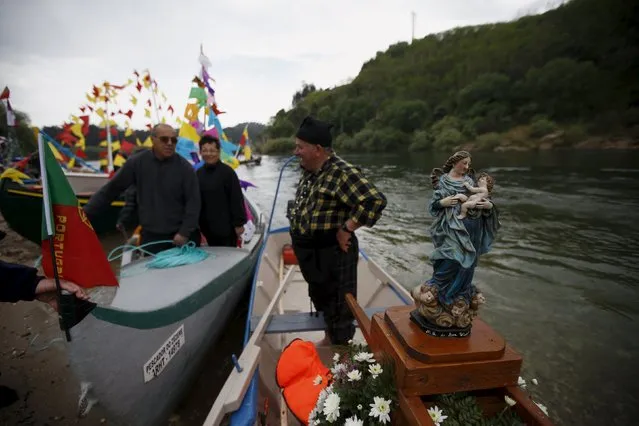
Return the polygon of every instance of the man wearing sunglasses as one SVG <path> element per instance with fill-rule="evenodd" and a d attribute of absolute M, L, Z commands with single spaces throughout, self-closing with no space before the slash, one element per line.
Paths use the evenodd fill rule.
<path fill-rule="evenodd" d="M 199 245 L 200 240 L 198 226 L 201 202 L 198 184 L 194 170 L 189 162 L 175 153 L 177 138 L 176 132 L 170 125 L 158 124 L 152 130 L 152 149 L 131 157 L 113 177 L 109 182 L 93 195 L 84 209 L 90 219 L 105 208 L 131 185 L 135 185 L 137 192 L 137 206 L 140 224 L 142 228 L 141 238 L 143 244 L 171 239 L 172 244 L 157 244 L 148 246 L 147 250 L 154 254 L 175 246 L 182 246 L 191 239 Z"/>

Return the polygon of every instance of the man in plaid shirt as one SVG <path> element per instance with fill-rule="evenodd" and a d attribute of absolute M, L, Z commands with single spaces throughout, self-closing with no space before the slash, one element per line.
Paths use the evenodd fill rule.
<path fill-rule="evenodd" d="M 357 296 L 357 266 L 359 255 L 358 240 L 354 232 L 361 226 L 373 227 L 379 219 L 387 203 L 385 196 L 367 180 L 359 169 L 338 157 L 332 150 L 331 125 L 307 116 L 297 132 L 295 154 L 299 159 L 303 171 L 297 190 L 295 200 L 289 203 L 288 215 L 294 251 L 302 273 L 309 286 L 309 295 L 316 310 L 322 312 L 326 323 L 326 337 L 317 344 L 344 344 L 353 337 L 355 330 L 353 323 L 354 319 L 345 299 L 347 292 Z"/>

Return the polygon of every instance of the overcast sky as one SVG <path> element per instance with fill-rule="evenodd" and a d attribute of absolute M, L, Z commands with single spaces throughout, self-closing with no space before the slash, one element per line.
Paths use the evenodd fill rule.
<path fill-rule="evenodd" d="M 460 26 L 508 20 L 547 8 L 547 0 L 330 0 L 319 1 L 299 0 L 154 0 L 113 0 L 107 1 L 71 0 L 0 0 L 0 86 L 10 86 L 12 107 L 28 113 L 37 126 L 60 124 L 87 102 L 85 95 L 93 85 L 107 80 L 114 84 L 122 84 L 137 70 L 149 69 L 177 113 L 183 114 L 192 79 L 199 71 L 198 56 L 201 42 L 212 63 L 210 74 L 217 81 L 214 85 L 219 108 L 227 113 L 220 116 L 223 126 L 231 126 L 244 121 L 267 122 L 280 108 L 289 108 L 293 94 L 306 81 L 322 88 L 334 86 L 356 76 L 364 62 L 398 41 L 409 41 L 411 37 L 411 11 L 416 13 L 415 37 L 419 37 Z M 139 106 L 133 117 L 133 126 L 139 128 L 150 122 Z M 118 105 L 126 111 L 131 106 L 127 98 Z M 143 102 L 149 95 L 141 95 Z"/>

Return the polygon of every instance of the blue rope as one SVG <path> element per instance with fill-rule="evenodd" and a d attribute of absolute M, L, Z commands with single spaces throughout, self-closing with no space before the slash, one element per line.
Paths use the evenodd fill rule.
<path fill-rule="evenodd" d="M 197 247 L 193 241 L 191 241 L 181 247 L 176 247 L 154 254 L 143 248 L 156 244 L 165 244 L 174 242 L 170 240 L 163 240 L 148 243 L 138 246 L 134 246 L 129 244 L 118 246 L 111 251 L 108 256 L 108 260 L 112 261 L 122 257 L 125 251 L 138 251 L 154 257 L 143 263 L 145 267 L 151 269 L 163 269 L 198 263 L 209 257 L 209 253 L 202 249 Z M 114 255 L 117 250 L 123 251 L 120 254 Z"/>

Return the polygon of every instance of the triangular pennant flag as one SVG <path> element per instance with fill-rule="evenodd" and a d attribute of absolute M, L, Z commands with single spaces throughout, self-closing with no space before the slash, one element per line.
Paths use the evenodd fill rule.
<path fill-rule="evenodd" d="M 184 116 L 189 122 L 192 121 L 196 120 L 199 112 L 200 107 L 196 104 L 187 104 Z"/>
<path fill-rule="evenodd" d="M 190 140 L 194 142 L 198 142 L 200 138 L 198 133 L 196 129 L 188 123 L 184 123 L 181 127 L 179 132 L 179 136 Z"/>

